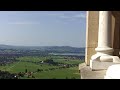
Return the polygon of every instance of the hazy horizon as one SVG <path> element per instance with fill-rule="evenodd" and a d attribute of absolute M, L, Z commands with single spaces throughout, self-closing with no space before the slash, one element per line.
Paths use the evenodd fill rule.
<path fill-rule="evenodd" d="M 37 46 L 29 45 L 16 45 L 4 44 L 0 44 L 0 45 L 4 45 L 13 46 L 23 46 L 28 47 L 26 46 L 30 47 L 34 46 L 32 47 L 40 47 L 38 46 L 43 47 L 45 47 L 44 46 L 37 45 L 39 46 L 35 45 Z M 86 47 L 75 47 L 77 48 L 84 48 Z M 67 46 L 70 47 L 74 47 L 76 46 Z M 63 46 L 57 45 L 59 47 L 61 47 Z M 51 47 L 53 46 L 49 46 L 50 48 Z M 56 45 L 52 45 L 55 46 L 56 46 Z M 48 46 L 45 46 L 46 47 L 48 47 Z"/>
<path fill-rule="evenodd" d="M 80 47 L 85 47 L 85 43 L 86 25 L 86 12 L 84 11 L 0 11 L 0 46 L 1 44 L 5 45 L 20 46 L 63 46 Z"/>

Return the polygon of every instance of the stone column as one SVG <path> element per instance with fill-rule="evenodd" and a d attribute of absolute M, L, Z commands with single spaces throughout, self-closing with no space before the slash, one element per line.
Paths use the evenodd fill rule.
<path fill-rule="evenodd" d="M 109 11 L 100 11 L 99 14 L 99 26 L 98 39 L 98 48 L 110 48 L 111 46 L 111 12 Z"/>
<path fill-rule="evenodd" d="M 112 43 L 111 45 L 112 40 L 111 42 L 112 38 L 111 40 L 111 31 L 112 33 L 111 28 L 111 23 L 112 25 L 111 18 L 111 12 L 109 11 L 99 11 L 99 24 L 98 39 L 98 46 L 95 50 L 97 53 L 94 55 L 92 57 L 93 60 L 97 58 L 98 57 L 100 57 L 100 60 L 101 61 L 112 61 L 112 58 L 107 56 L 111 56 L 113 53 L 113 48 L 111 48 Z M 100 56 L 102 56 L 101 58 Z"/>
<path fill-rule="evenodd" d="M 119 58 L 116 57 L 118 56 L 113 56 L 113 48 L 111 48 L 112 44 L 110 43 L 112 42 L 111 35 L 111 31 L 112 33 L 111 28 L 111 23 L 112 25 L 111 18 L 112 18 L 111 13 L 110 11 L 99 11 L 99 23 L 98 38 L 98 46 L 99 47 L 95 48 L 95 50 L 97 53 L 91 57 L 90 63 L 90 67 L 95 70 L 100 69 L 106 69 L 111 65 L 113 65 L 113 59 L 115 62 L 119 62 Z"/>

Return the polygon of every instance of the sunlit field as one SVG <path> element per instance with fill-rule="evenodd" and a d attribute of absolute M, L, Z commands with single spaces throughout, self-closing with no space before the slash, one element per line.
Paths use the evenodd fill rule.
<path fill-rule="evenodd" d="M 19 78 L 21 79 L 80 79 L 80 74 L 78 70 L 78 65 L 83 62 L 85 61 L 77 59 L 66 58 L 63 56 L 50 56 L 46 57 L 30 56 L 24 56 L 26 57 L 21 57 L 17 58 L 18 62 L 14 62 L 14 63 L 3 66 L 0 66 L 0 70 L 5 71 L 9 71 L 11 73 L 24 73 L 24 75 Z M 56 65 L 47 63 L 44 63 L 45 60 L 49 59 L 52 58 L 53 62 L 57 63 Z M 31 75 L 26 74 L 28 73 L 31 73 Z M 66 66 L 64 65 L 70 65 L 68 66 L 64 67 Z"/>

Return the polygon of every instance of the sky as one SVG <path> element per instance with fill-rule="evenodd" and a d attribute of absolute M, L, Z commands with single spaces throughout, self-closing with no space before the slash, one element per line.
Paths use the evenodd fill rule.
<path fill-rule="evenodd" d="M 86 11 L 0 11 L 0 44 L 12 45 L 21 46 L 64 46 L 81 47 L 85 47 L 86 23 Z"/>

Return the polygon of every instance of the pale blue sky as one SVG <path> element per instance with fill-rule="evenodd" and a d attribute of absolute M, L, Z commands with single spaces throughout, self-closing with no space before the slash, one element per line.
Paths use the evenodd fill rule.
<path fill-rule="evenodd" d="M 86 24 L 86 12 L 84 11 L 0 11 L 0 44 L 14 45 L 31 46 L 66 46 L 81 47 L 85 47 L 85 42 Z"/>

